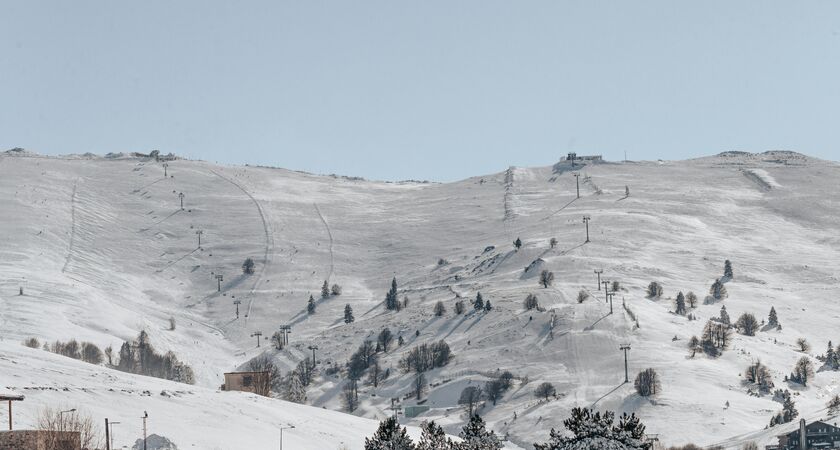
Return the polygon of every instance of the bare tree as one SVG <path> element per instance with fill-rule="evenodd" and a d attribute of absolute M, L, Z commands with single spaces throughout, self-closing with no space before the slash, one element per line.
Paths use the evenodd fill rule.
<path fill-rule="evenodd" d="M 544 382 L 537 386 L 534 392 L 535 396 L 543 398 L 547 401 L 550 397 L 555 395 L 556 390 L 552 383 Z"/>
<path fill-rule="evenodd" d="M 539 283 L 545 288 L 553 284 L 554 278 L 555 278 L 553 272 L 547 270 L 543 270 L 540 275 L 540 278 Z"/>
<path fill-rule="evenodd" d="M 279 392 L 282 385 L 282 380 L 279 368 L 274 363 L 268 356 L 263 355 L 253 358 L 248 364 L 248 370 L 254 372 L 252 380 L 254 388 L 254 393 L 267 397 L 271 396 L 272 391 Z"/>
<path fill-rule="evenodd" d="M 476 386 L 468 386 L 461 391 L 460 397 L 458 402 L 460 405 L 464 405 L 467 409 L 468 415 L 472 417 L 476 405 L 481 401 L 482 397 L 482 390 Z"/>
<path fill-rule="evenodd" d="M 661 391 L 661 384 L 657 373 L 652 367 L 639 372 L 635 380 L 634 386 L 638 394 L 642 396 L 647 397 L 657 394 Z"/>
<path fill-rule="evenodd" d="M 103 442 L 102 435 L 97 422 L 89 415 L 74 408 L 52 408 L 46 407 L 39 412 L 37 427 L 44 435 L 45 443 L 44 450 L 57 450 L 69 448 L 74 439 L 70 435 L 70 433 L 79 433 L 81 449 L 99 449 Z M 61 414 L 62 410 L 70 410 Z"/>
<path fill-rule="evenodd" d="M 798 338 L 796 342 L 796 344 L 799 348 L 801 352 L 806 352 L 810 351 L 811 347 L 810 345 L 805 338 Z"/>

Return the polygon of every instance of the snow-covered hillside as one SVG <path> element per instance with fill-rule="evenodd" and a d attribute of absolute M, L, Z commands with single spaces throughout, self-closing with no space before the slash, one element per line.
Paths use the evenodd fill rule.
<path fill-rule="evenodd" d="M 837 393 L 840 373 L 823 370 L 806 389 L 782 381 L 803 354 L 794 347 L 800 336 L 812 343 L 812 359 L 834 340 L 840 307 L 832 298 L 838 278 L 840 165 L 778 151 L 759 155 L 733 153 L 690 161 L 601 163 L 572 168 L 568 161 L 541 168 L 519 168 L 453 183 L 387 183 L 255 167 L 226 167 L 198 161 L 169 161 L 167 179 L 161 164 L 149 159 L 80 157 L 50 158 L 29 154 L 0 156 L 0 384 L 28 394 L 20 422 L 32 424 L 34 405 L 72 401 L 101 415 L 132 417 L 144 409 L 168 419 L 158 433 L 197 448 L 270 448 L 271 429 L 298 416 L 313 429 L 294 448 L 358 447 L 377 423 L 318 409 L 341 410 L 341 378 L 323 374 L 330 365 L 344 364 L 355 348 L 387 326 L 406 342 L 381 357 L 394 374 L 378 388 L 362 386 L 362 406 L 353 413 L 374 420 L 390 414 L 391 398 L 411 394 L 413 377 L 396 368 L 401 354 L 418 343 L 445 339 L 456 356 L 446 367 L 429 372 L 428 412 L 407 423 L 434 418 L 455 435 L 466 417 L 456 403 L 461 389 L 509 369 L 518 379 L 496 406 L 487 401 L 480 412 L 494 430 L 524 448 L 547 437 L 577 405 L 637 413 L 662 442 L 737 445 L 741 435 L 769 443 L 777 430 L 761 431 L 781 406 L 769 397 L 750 396 L 740 374 L 757 358 L 770 367 L 777 387 L 792 389 L 799 411 L 806 417 L 823 416 L 826 400 Z M 115 347 L 145 329 L 158 349 L 171 350 L 196 370 L 196 387 L 121 373 L 21 346 L 23 339 L 88 341 Z M 265 351 L 287 372 L 310 353 L 314 343 L 322 372 L 308 392 L 309 407 L 217 391 L 223 375 Z M 752 337 L 738 335 L 720 358 L 690 357 L 686 345 L 723 303 L 734 321 L 744 311 L 765 319 L 772 305 L 778 312 L 782 330 L 765 330 Z M 713 280 L 722 276 L 724 259 L 732 260 L 736 277 L 727 283 L 728 299 L 693 310 L 696 322 L 671 313 L 677 291 L 706 295 Z M 648 366 L 661 374 L 663 391 L 651 401 L 635 395 L 631 378 Z M 279 352 L 250 336 L 260 330 L 266 338 L 284 324 L 292 325 L 291 346 Z M 410 305 L 400 312 L 387 312 L 382 302 L 393 276 Z M 479 292 L 493 303 L 492 311 L 454 314 L 455 299 L 471 300 Z M 603 279 L 621 282 L 611 315 L 593 270 L 604 269 Z M 556 385 L 559 399 L 539 403 L 532 391 L 544 380 Z M 342 295 L 319 300 L 322 281 L 342 285 Z M 523 302 L 528 293 L 536 294 L 545 312 L 523 310 Z M 652 280 L 665 286 L 661 299 L 648 300 L 645 289 Z M 548 289 L 538 285 L 540 270 L 553 270 L 556 280 Z M 622 344 L 629 344 L 630 383 L 625 385 Z M 247 256 L 257 261 L 255 274 L 243 276 L 240 266 Z M 357 321 L 346 325 L 342 319 L 346 303 L 351 305 Z M 317 298 L 316 314 L 306 314 L 308 295 Z M 590 216 L 591 242 L 585 243 L 584 216 Z M 574 172 L 580 170 L 581 199 L 576 199 Z M 432 314 L 437 300 L 447 307 L 442 318 Z M 70 392 L 36 390 L 39 386 L 70 387 Z M 321 432 L 327 445 L 303 440 Z M 583 288 L 592 297 L 579 305 L 576 297 Z M 192 392 L 170 397 L 159 395 L 161 390 Z M 241 300 L 242 315 L 236 320 L 233 300 Z M 511 243 L 518 237 L 525 243 L 517 252 Z M 240 434 L 254 446 L 238 446 Z M 218 293 L 215 274 L 225 277 Z"/>

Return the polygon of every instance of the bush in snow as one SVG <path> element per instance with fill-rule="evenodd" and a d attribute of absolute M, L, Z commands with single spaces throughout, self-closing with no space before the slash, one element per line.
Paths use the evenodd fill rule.
<path fill-rule="evenodd" d="M 24 345 L 30 348 L 34 348 L 36 349 L 41 347 L 41 343 L 38 339 L 34 337 L 30 337 L 23 342 Z"/>

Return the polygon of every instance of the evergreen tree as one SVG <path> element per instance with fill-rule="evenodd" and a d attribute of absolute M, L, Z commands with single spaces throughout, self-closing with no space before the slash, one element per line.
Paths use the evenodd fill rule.
<path fill-rule="evenodd" d="M 244 274 L 253 274 L 254 270 L 255 264 L 252 258 L 248 257 L 243 263 L 242 266 L 242 270 Z"/>
<path fill-rule="evenodd" d="M 724 277 L 731 279 L 733 278 L 733 274 L 732 265 L 729 259 L 725 261 L 724 272 Z"/>
<path fill-rule="evenodd" d="M 485 301 L 484 310 L 486 312 L 488 312 L 492 310 L 492 306 L 490 300 Z"/>
<path fill-rule="evenodd" d="M 326 299 L 330 297 L 330 290 L 329 285 L 327 280 L 326 279 L 323 283 L 321 291 L 321 297 L 322 299 Z"/>
<path fill-rule="evenodd" d="M 680 291 L 677 296 L 675 302 L 675 313 L 681 315 L 686 315 L 686 309 L 685 298 L 684 294 Z"/>
<path fill-rule="evenodd" d="M 447 437 L 443 429 L 433 421 L 427 422 L 422 422 L 420 427 L 422 431 L 420 442 L 416 445 L 416 450 L 449 450 L 454 448 L 454 444 L 451 439 Z"/>
<path fill-rule="evenodd" d="M 355 321 L 351 305 L 349 303 L 345 305 L 344 314 L 344 321 L 346 324 L 353 323 Z"/>
<path fill-rule="evenodd" d="M 778 326 L 778 319 L 777 314 L 775 309 L 771 305 L 771 309 L 769 313 L 768 320 L 768 325 L 773 326 Z"/>
<path fill-rule="evenodd" d="M 314 298 L 311 294 L 307 305 L 307 313 L 311 315 L 315 313 L 316 311 L 316 306 Z"/>
<path fill-rule="evenodd" d="M 398 311 L 401 307 L 398 297 L 397 290 L 397 283 L 395 278 L 393 277 L 391 287 L 386 295 L 385 299 L 385 303 L 386 309 L 394 311 Z"/>
<path fill-rule="evenodd" d="M 399 425 L 394 417 L 390 417 L 381 422 L 378 429 L 372 438 L 366 438 L 364 446 L 365 450 L 415 450 L 415 446 L 407 433 L 407 430 Z"/>
<path fill-rule="evenodd" d="M 459 435 L 463 440 L 459 447 L 459 450 L 497 450 L 503 448 L 499 439 L 493 431 L 487 431 L 484 422 L 479 415 L 475 414 L 470 419 L 468 423 L 463 428 Z"/>
<path fill-rule="evenodd" d="M 654 281 L 649 284 L 647 291 L 647 296 L 650 298 L 656 298 L 660 297 L 663 293 L 663 288 L 658 282 Z"/>
<path fill-rule="evenodd" d="M 517 236 L 517 238 L 513 243 L 517 251 L 521 248 L 522 244 L 522 241 Z"/>
<path fill-rule="evenodd" d="M 710 295 L 716 300 L 720 300 L 726 298 L 728 294 L 726 288 L 719 278 L 713 284 L 710 290 Z"/>
<path fill-rule="evenodd" d="M 484 303 L 483 298 L 480 292 L 478 292 L 475 299 L 474 304 L 473 302 L 474 309 L 478 311 L 483 309 L 484 307 Z"/>
<path fill-rule="evenodd" d="M 837 353 L 834 349 L 831 341 L 829 340 L 825 357 L 825 365 L 832 370 L 838 370 L 840 367 L 840 360 Z"/>
<path fill-rule="evenodd" d="M 459 315 L 464 313 L 465 309 L 464 302 L 461 300 L 457 300 L 455 303 L 455 313 Z"/>
<path fill-rule="evenodd" d="M 725 306 L 724 304 L 721 308 L 720 312 L 720 316 L 719 318 L 721 323 L 727 326 L 731 325 L 731 321 Z"/>
<path fill-rule="evenodd" d="M 306 399 L 306 389 L 301 380 L 301 376 L 296 370 L 289 373 L 284 387 L 283 396 L 285 400 L 297 403 L 303 403 Z"/>
<path fill-rule="evenodd" d="M 435 305 L 434 310 L 434 314 L 436 317 L 440 317 L 444 315 L 445 311 L 445 307 L 442 301 L 438 301 Z"/>

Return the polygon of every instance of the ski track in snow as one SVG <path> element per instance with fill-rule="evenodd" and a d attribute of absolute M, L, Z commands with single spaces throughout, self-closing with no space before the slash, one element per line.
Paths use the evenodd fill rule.
<path fill-rule="evenodd" d="M 230 178 L 225 176 L 210 168 L 211 172 L 220 178 L 232 184 L 249 197 L 256 207 L 260 216 L 262 223 L 266 241 L 265 246 L 264 258 L 262 267 L 251 288 L 248 295 L 249 300 L 244 319 L 243 325 L 247 325 L 254 302 L 256 298 L 255 293 L 258 283 L 262 281 L 263 275 L 270 264 L 274 248 L 274 243 L 273 234 L 270 230 L 269 223 L 261 205 L 251 193 L 240 184 Z"/>
<path fill-rule="evenodd" d="M 62 273 L 65 273 L 71 261 L 73 252 L 76 232 L 76 197 L 78 180 L 74 183 L 71 198 L 71 228 L 69 244 L 65 262 L 61 270 Z"/>
<path fill-rule="evenodd" d="M 327 281 L 328 281 L 332 278 L 334 270 L 334 253 L 333 249 L 334 241 L 329 225 L 316 202 L 313 205 L 321 221 L 324 225 L 328 234 L 329 238 L 330 267 L 328 272 Z"/>

